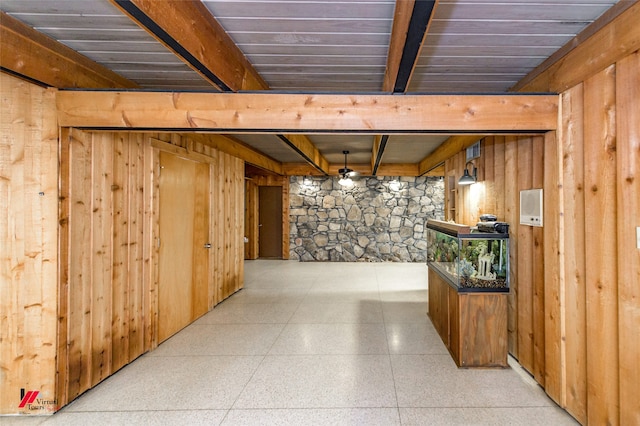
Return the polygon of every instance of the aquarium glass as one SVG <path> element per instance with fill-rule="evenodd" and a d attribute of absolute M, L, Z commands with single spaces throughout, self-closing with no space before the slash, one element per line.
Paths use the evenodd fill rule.
<path fill-rule="evenodd" d="M 491 233 L 476 233 L 452 235 L 440 230 L 429 228 L 427 235 L 428 244 L 427 255 L 428 265 L 436 271 L 460 291 L 509 291 L 509 244 L 508 235 Z"/>

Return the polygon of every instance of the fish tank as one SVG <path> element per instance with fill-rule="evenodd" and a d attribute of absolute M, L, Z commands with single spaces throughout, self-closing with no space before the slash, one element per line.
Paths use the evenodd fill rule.
<path fill-rule="evenodd" d="M 436 272 L 447 282 L 460 292 L 509 292 L 509 233 L 485 232 L 479 232 L 468 226 L 437 220 L 427 220 L 427 265 Z"/>

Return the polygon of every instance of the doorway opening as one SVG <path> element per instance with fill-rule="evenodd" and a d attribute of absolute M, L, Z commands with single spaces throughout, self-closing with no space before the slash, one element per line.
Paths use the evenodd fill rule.
<path fill-rule="evenodd" d="M 265 259 L 283 259 L 282 255 L 283 227 L 282 223 L 283 217 L 282 186 L 259 186 L 259 246 L 258 257 Z"/>

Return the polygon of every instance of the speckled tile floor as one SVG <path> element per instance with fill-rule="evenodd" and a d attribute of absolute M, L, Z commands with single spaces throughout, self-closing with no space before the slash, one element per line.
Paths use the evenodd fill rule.
<path fill-rule="evenodd" d="M 90 425 L 116 424 L 177 425 L 565 425 L 576 425 L 575 421 L 548 398 L 540 387 L 514 362 L 511 369 L 462 370 L 456 367 L 427 316 L 427 272 L 425 264 L 303 263 L 291 261 L 257 260 L 245 262 L 245 288 L 185 329 L 83 395 L 53 416 L 32 418 L 2 417 L 1 424 Z"/>

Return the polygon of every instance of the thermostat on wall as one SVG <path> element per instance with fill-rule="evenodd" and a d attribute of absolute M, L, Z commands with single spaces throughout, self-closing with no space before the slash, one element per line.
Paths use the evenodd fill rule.
<path fill-rule="evenodd" d="M 543 226 L 543 189 L 533 189 L 529 190 L 520 190 L 520 224 L 539 227 Z"/>

